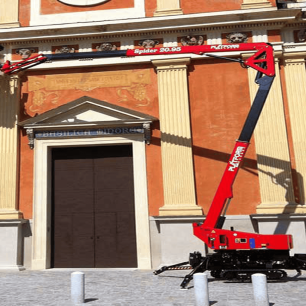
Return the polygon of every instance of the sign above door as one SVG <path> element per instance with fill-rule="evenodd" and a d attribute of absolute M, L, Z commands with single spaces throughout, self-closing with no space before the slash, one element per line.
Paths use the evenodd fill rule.
<path fill-rule="evenodd" d="M 34 147 L 35 139 L 52 138 L 101 137 L 121 135 L 140 134 L 144 134 L 144 139 L 149 145 L 151 134 L 151 124 L 159 119 L 152 116 L 99 100 L 84 95 L 83 97 L 31 118 L 19 123 L 19 125 L 26 129 L 29 140 L 29 145 L 32 150 Z"/>

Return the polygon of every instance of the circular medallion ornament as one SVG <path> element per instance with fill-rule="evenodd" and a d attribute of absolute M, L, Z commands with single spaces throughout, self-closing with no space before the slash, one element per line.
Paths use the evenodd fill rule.
<path fill-rule="evenodd" d="M 89 6 L 94 5 L 101 4 L 110 0 L 58 0 L 59 2 L 70 5 L 79 6 Z"/>

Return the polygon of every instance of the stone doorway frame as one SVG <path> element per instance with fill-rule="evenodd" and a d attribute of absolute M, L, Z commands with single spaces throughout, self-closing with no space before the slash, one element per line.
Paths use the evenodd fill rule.
<path fill-rule="evenodd" d="M 133 160 L 134 182 L 136 235 L 138 269 L 151 269 L 151 256 L 150 243 L 149 220 L 147 190 L 147 184 L 145 143 L 143 135 L 132 135 L 128 137 L 112 137 L 90 138 L 66 139 L 49 139 L 35 140 L 34 165 L 34 192 L 33 215 L 32 259 L 32 270 L 47 269 L 51 267 L 51 175 L 51 149 L 56 147 L 89 146 L 127 144 L 132 144 L 133 152 Z"/>

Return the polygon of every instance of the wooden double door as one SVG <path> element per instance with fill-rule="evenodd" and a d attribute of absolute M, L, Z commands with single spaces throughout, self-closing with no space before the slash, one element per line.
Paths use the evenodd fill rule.
<path fill-rule="evenodd" d="M 133 173 L 133 157 L 131 145 L 115 145 L 113 146 L 73 147 L 65 148 L 53 148 L 52 153 L 52 244 L 51 259 L 53 267 L 62 268 L 76 267 L 85 268 L 98 268 L 137 267 L 136 235 L 135 226 L 134 192 Z"/>

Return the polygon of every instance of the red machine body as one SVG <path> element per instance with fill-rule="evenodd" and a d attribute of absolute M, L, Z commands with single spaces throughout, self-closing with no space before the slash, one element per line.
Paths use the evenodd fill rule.
<path fill-rule="evenodd" d="M 264 250 L 268 249 L 275 250 L 287 250 L 293 248 L 293 243 L 291 235 L 265 235 L 233 231 L 222 229 L 217 229 L 215 228 L 211 229 L 204 227 L 200 227 L 194 224 L 194 235 L 201 239 L 206 243 L 208 247 L 214 250 L 249 250 L 258 249 Z"/>
<path fill-rule="evenodd" d="M 194 54 L 220 58 L 241 63 L 242 67 L 246 68 L 250 67 L 258 71 L 255 80 L 259 86 L 254 100 L 239 137 L 227 164 L 226 168 L 204 223 L 193 223 L 194 235 L 203 241 L 213 252 L 204 256 L 199 252 L 190 253 L 189 261 L 163 267 L 153 272 L 157 275 L 167 270 L 185 269 L 187 264 L 192 270 L 184 279 L 180 287 L 185 289 L 195 273 L 209 270 L 214 278 L 241 279 L 249 279 L 253 273 L 265 273 L 269 279 L 280 279 L 286 276 L 284 269 L 294 269 L 299 272 L 306 269 L 306 254 L 296 254 L 290 256 L 289 251 L 293 246 L 292 235 L 266 235 L 254 233 L 248 233 L 231 230 L 222 229 L 227 209 L 233 196 L 232 187 L 248 147 L 252 135 L 275 77 L 275 71 L 273 53 L 273 47 L 266 43 L 244 43 L 242 44 L 163 47 L 159 48 L 144 48 L 115 51 L 91 52 L 83 52 L 64 54 L 40 54 L 23 61 L 12 64 L 8 61 L 1 67 L 1 71 L 6 74 L 13 74 L 47 61 L 52 61 L 72 59 L 76 60 L 113 57 L 133 57 L 151 55 L 167 55 Z M 228 58 L 215 55 L 223 52 L 227 53 L 232 52 L 249 52 L 250 56 L 246 59 L 237 59 L 237 56 Z"/>

